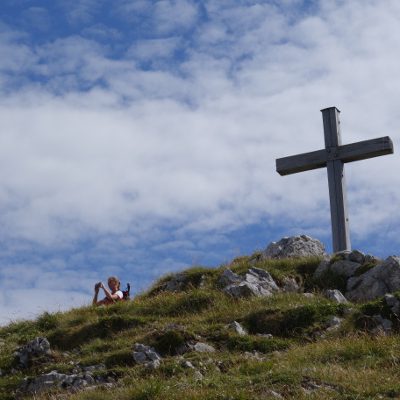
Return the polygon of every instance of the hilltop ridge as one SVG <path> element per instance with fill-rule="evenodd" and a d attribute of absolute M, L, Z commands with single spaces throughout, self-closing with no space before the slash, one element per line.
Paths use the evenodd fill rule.
<path fill-rule="evenodd" d="M 0 399 L 31 398 L 40 399 L 116 399 L 120 400 L 195 399 L 218 399 L 225 400 L 283 398 L 310 399 L 367 399 L 400 397 L 398 363 L 400 359 L 399 323 L 400 295 L 396 290 L 400 262 L 396 257 L 380 260 L 357 251 L 326 255 L 324 251 L 303 258 L 286 252 L 298 246 L 302 252 L 305 248 L 300 242 L 314 243 L 310 238 L 296 239 L 286 238 L 269 246 L 269 250 L 238 258 L 218 268 L 195 267 L 163 277 L 146 292 L 132 300 L 107 307 L 83 307 L 64 312 L 42 314 L 34 321 L 15 322 L 0 329 Z M 361 288 L 371 294 L 370 282 L 377 277 L 383 278 L 384 285 L 375 285 L 374 299 L 354 296 L 354 290 Z M 353 293 L 352 303 L 346 298 L 346 293 Z M 385 281 L 385 273 L 390 274 L 390 282 Z"/>

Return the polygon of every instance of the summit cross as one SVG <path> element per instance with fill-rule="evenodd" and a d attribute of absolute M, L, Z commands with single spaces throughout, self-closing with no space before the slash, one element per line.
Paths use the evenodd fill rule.
<path fill-rule="evenodd" d="M 276 170 L 281 176 L 320 168 L 327 167 L 330 202 L 333 246 L 333 251 L 351 250 L 348 215 L 347 210 L 346 190 L 344 168 L 344 163 L 366 159 L 394 153 L 392 140 L 388 136 L 375 139 L 358 142 L 346 145 L 342 145 L 341 140 L 339 114 L 341 112 L 335 107 L 330 107 L 322 110 L 325 144 L 325 149 L 282 158 L 276 160 Z"/>

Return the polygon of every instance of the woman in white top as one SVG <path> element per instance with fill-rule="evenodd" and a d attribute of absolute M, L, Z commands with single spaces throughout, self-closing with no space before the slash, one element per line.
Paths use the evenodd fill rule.
<path fill-rule="evenodd" d="M 119 279 L 115 276 L 108 277 L 108 285 L 109 289 L 102 284 L 104 283 L 100 282 L 96 283 L 94 288 L 95 292 L 92 304 L 95 305 L 107 305 L 112 304 L 123 299 L 123 294 L 120 288 L 120 283 Z M 98 294 L 100 289 L 103 289 L 106 297 L 98 302 Z"/>

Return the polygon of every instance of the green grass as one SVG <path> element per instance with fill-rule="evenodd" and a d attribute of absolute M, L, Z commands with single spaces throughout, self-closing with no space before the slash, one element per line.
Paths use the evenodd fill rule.
<path fill-rule="evenodd" d="M 320 259 L 262 260 L 258 254 L 252 256 L 235 259 L 229 266 L 236 273 L 243 274 L 251 267 L 266 269 L 280 285 L 289 276 L 302 284 L 304 290 L 315 293 L 310 299 L 299 293 L 279 293 L 266 298 L 233 299 L 218 288 L 218 279 L 226 265 L 216 269 L 197 267 L 185 271 L 186 280 L 182 291 L 174 293 L 161 290 L 169 277 L 162 278 L 147 292 L 128 302 L 123 302 L 107 307 L 82 307 L 63 313 L 44 313 L 34 321 L 15 322 L 0 329 L 0 368 L 4 374 L 0 378 L 0 400 L 14 399 L 16 390 L 25 376 L 37 376 L 54 370 L 70 374 L 76 365 L 87 366 L 104 363 L 106 368 L 94 374 L 117 379 L 118 385 L 111 389 L 103 387 L 74 393 L 59 389 L 36 395 L 37 400 L 51 399 L 92 400 L 100 399 L 121 400 L 194 400 L 215 399 L 226 400 L 268 399 L 272 389 L 287 399 L 371 399 L 400 397 L 400 340 L 397 316 L 393 315 L 382 299 L 358 305 L 338 305 L 324 298 L 322 289 L 342 284 L 329 276 L 325 282 L 314 282 L 313 275 Z M 38 335 L 49 338 L 53 352 L 52 359 L 42 364 L 40 360 L 25 371 L 11 371 L 15 366 L 13 351 Z M 134 343 L 143 343 L 154 347 L 163 357 L 160 368 L 153 370 L 134 363 L 132 353 Z M 376 313 L 390 319 L 394 324 L 394 333 L 390 336 L 372 336 L 368 330 L 368 322 Z M 190 352 L 180 355 L 180 349 L 188 342 L 207 342 L 217 350 L 211 354 Z M 239 321 L 250 333 L 240 337 L 226 326 L 233 321 Z M 327 322 L 333 315 L 343 318 L 342 328 L 327 332 Z M 192 369 L 183 367 L 183 360 L 189 360 L 203 376 L 200 381 Z M 270 332 L 274 337 L 259 336 Z"/>

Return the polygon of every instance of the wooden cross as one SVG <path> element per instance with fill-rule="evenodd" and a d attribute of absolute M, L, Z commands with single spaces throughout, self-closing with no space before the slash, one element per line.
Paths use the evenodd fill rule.
<path fill-rule="evenodd" d="M 325 142 L 325 149 L 293 156 L 281 158 L 276 160 L 276 170 L 281 175 L 286 175 L 319 168 L 327 167 L 330 201 L 332 230 L 333 246 L 333 252 L 351 249 L 347 209 L 346 192 L 344 169 L 344 163 L 361 160 L 393 153 L 393 144 L 391 140 L 388 136 L 345 145 L 341 144 L 340 126 L 339 115 L 340 111 L 335 107 L 330 107 L 322 110 Z"/>

